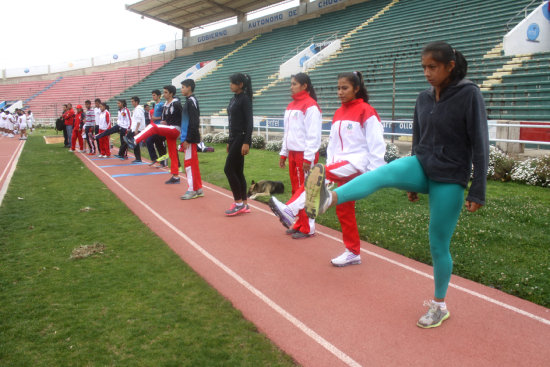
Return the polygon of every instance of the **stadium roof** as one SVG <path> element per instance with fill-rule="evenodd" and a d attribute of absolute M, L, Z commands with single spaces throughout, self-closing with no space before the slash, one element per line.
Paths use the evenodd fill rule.
<path fill-rule="evenodd" d="M 236 0 L 143 0 L 131 5 L 126 5 L 126 9 L 138 14 L 181 29 L 187 30 L 236 16 L 243 16 L 252 11 L 281 2 L 281 0 L 262 0 L 258 1 Z"/>

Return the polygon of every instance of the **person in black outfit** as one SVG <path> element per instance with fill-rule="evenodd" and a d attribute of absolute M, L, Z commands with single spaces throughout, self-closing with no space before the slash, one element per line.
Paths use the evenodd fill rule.
<path fill-rule="evenodd" d="M 244 213 L 249 213 L 250 211 L 247 201 L 247 186 L 244 174 L 244 158 L 249 152 L 253 127 L 252 89 L 250 77 L 247 74 L 237 73 L 230 76 L 230 85 L 231 91 L 235 93 L 230 101 L 227 109 L 229 124 L 229 141 L 227 145 L 227 156 L 224 170 L 230 185 L 235 201 L 229 209 L 224 212 L 228 216 L 233 216 Z"/>

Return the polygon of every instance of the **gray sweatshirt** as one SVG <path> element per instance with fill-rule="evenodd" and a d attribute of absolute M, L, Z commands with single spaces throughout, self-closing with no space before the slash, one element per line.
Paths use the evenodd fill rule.
<path fill-rule="evenodd" d="M 486 180 L 489 152 L 488 130 L 486 113 L 484 101 L 477 85 L 467 79 L 463 79 L 457 83 L 453 83 L 444 90 L 438 102 L 435 101 L 435 91 L 433 87 L 420 93 L 417 99 L 414 113 L 412 154 L 417 156 L 427 176 L 433 181 L 459 184 L 466 188 L 471 176 L 472 163 L 474 167 L 473 179 L 466 200 L 485 204 Z"/>

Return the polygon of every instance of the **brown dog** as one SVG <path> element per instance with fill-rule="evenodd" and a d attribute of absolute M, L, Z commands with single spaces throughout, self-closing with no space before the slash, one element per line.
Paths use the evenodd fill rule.
<path fill-rule="evenodd" d="M 259 196 L 269 196 L 280 193 L 284 193 L 284 184 L 279 181 L 274 181 L 264 180 L 256 182 L 252 179 L 251 185 L 248 191 L 248 196 L 250 199 L 254 199 Z"/>

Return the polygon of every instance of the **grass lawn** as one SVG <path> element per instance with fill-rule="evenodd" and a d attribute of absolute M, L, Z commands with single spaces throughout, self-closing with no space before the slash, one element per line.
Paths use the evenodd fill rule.
<path fill-rule="evenodd" d="M 28 139 L 0 212 L 0 366 L 279 366 L 292 366 L 294 361 L 276 347 L 222 297 L 194 272 L 136 217 L 72 154 L 59 145 L 45 145 L 38 131 Z M 103 250 L 91 256 L 79 259 L 70 258 L 74 250 L 82 245 L 103 244 Z"/>

